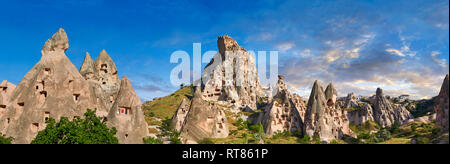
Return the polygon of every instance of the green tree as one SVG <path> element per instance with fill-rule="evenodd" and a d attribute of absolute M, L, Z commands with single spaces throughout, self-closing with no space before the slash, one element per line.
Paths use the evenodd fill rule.
<path fill-rule="evenodd" d="M 156 138 L 149 136 L 150 137 L 143 138 L 143 143 L 146 144 L 163 144 L 163 141 L 157 138 Z"/>
<path fill-rule="evenodd" d="M 84 115 L 84 119 L 76 117 L 71 121 L 66 117 L 61 117 L 59 122 L 56 122 L 54 118 L 49 118 L 46 122 L 47 126 L 44 130 L 39 132 L 31 144 L 118 144 L 118 140 L 115 135 L 117 132 L 116 128 L 109 129 L 106 124 L 101 122 L 101 118 L 96 116 L 94 111 L 88 109 Z"/>
<path fill-rule="evenodd" d="M 161 138 L 167 137 L 170 142 L 170 144 L 182 144 L 180 137 L 180 132 L 172 128 L 171 123 L 171 119 L 167 118 L 166 119 L 162 121 L 162 125 L 158 128 L 161 130 L 161 133 L 156 136 L 161 140 L 163 139 Z"/>
<path fill-rule="evenodd" d="M 14 139 L 13 137 L 7 137 L 4 135 L 0 133 L 0 144 L 11 144 Z"/>

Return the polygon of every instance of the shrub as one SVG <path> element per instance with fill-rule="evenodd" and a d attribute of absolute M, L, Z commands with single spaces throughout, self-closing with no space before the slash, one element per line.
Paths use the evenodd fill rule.
<path fill-rule="evenodd" d="M 310 144 L 310 137 L 308 135 L 304 135 L 302 138 L 298 138 L 297 141 L 298 143 L 303 144 Z"/>
<path fill-rule="evenodd" d="M 198 142 L 198 144 L 216 144 L 209 138 L 205 138 L 203 139 Z"/>
<path fill-rule="evenodd" d="M 79 118 L 75 118 L 71 121 L 66 117 L 61 117 L 60 121 L 56 122 L 54 118 L 49 118 L 46 122 L 47 126 L 44 130 L 39 132 L 31 144 L 118 144 L 118 140 L 115 135 L 117 131 L 115 128 L 109 129 L 106 124 L 101 122 L 101 118 L 96 116 L 94 111 L 88 109 L 86 113 L 84 114 L 85 118 L 83 119 Z"/>
<path fill-rule="evenodd" d="M 431 131 L 433 136 L 437 136 L 442 130 L 442 127 L 435 127 L 437 128 L 433 128 Z"/>
<path fill-rule="evenodd" d="M 377 137 L 374 139 L 378 140 L 374 142 L 380 142 L 388 140 L 392 138 L 390 131 L 386 129 L 384 129 L 380 130 L 379 132 L 377 132 L 375 136 Z"/>
<path fill-rule="evenodd" d="M 167 137 L 171 145 L 172 144 L 180 144 L 182 143 L 180 137 L 180 132 L 172 128 L 171 123 L 171 119 L 167 118 L 166 119 L 162 121 L 162 125 L 158 128 L 161 130 L 161 133 L 156 136 L 161 140 L 162 139 L 160 138 Z"/>
<path fill-rule="evenodd" d="M 150 137 L 143 138 L 143 143 L 146 144 L 163 144 L 163 141 L 157 138 L 149 136 Z"/>
<path fill-rule="evenodd" d="M 14 139 L 13 137 L 7 137 L 4 135 L 0 133 L 0 144 L 11 144 Z"/>
<path fill-rule="evenodd" d="M 340 144 L 335 140 L 333 140 L 329 143 L 332 144 Z"/>
<path fill-rule="evenodd" d="M 416 132 L 417 130 L 417 125 L 415 124 L 413 124 L 409 127 L 411 127 L 412 132 Z"/>

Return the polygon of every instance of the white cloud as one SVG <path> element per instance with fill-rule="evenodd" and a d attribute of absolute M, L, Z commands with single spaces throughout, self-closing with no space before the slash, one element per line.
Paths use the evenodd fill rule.
<path fill-rule="evenodd" d="M 441 54 L 439 51 L 432 51 L 431 54 L 432 60 L 437 64 L 443 68 L 446 68 L 447 67 L 447 63 L 446 59 L 441 59 L 437 56 Z"/>
<path fill-rule="evenodd" d="M 279 51 L 283 53 L 286 52 L 294 47 L 296 45 L 292 42 L 287 42 L 279 44 L 276 46 Z"/>
<path fill-rule="evenodd" d="M 407 56 L 400 51 L 396 49 L 388 48 L 390 49 L 386 49 L 385 51 L 390 53 L 392 55 L 397 55 L 403 57 Z"/>

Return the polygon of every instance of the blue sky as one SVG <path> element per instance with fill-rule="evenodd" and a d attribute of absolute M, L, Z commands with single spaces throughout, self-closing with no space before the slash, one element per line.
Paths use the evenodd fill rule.
<path fill-rule="evenodd" d="M 341 97 L 353 91 L 358 95 L 372 95 L 377 87 L 383 87 L 386 93 L 392 95 L 409 94 L 415 98 L 425 98 L 437 95 L 443 79 L 448 72 L 449 50 L 449 1 L 444 0 L 364 1 L 340 1 L 290 0 L 286 1 L 272 0 L 250 1 L 212 1 L 208 0 L 196 1 L 129 1 L 131 2 L 95 0 L 42 1 L 0 0 L 0 80 L 4 79 L 18 84 L 23 77 L 41 57 L 40 50 L 47 39 L 62 26 L 69 36 L 70 48 L 65 52 L 75 66 L 80 67 L 87 51 L 95 58 L 103 48 L 107 51 L 116 63 L 120 76 L 127 75 L 141 98 L 145 100 L 167 95 L 176 90 L 179 86 L 171 86 L 169 80 L 170 71 L 177 65 L 169 62 L 171 53 L 177 50 L 184 50 L 191 54 L 193 42 L 202 43 L 202 51 L 216 50 L 216 40 L 218 36 L 227 34 L 237 40 L 240 45 L 249 50 L 279 50 L 279 73 L 284 75 L 291 90 L 303 96 L 308 96 L 313 81 L 317 79 L 325 84 L 333 81 Z"/>

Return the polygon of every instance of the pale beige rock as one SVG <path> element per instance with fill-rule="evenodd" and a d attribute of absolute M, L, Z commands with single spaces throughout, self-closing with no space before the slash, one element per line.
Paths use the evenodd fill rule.
<path fill-rule="evenodd" d="M 279 76 L 279 79 L 277 85 L 277 94 L 273 97 L 273 101 L 266 107 L 264 116 L 262 120 L 263 125 L 266 133 L 269 137 L 277 133 L 281 133 L 285 131 L 288 131 L 294 134 L 301 135 L 302 133 L 302 128 L 303 124 L 302 117 L 300 112 L 304 110 L 305 108 L 302 100 L 297 97 L 290 94 L 288 90 L 286 85 L 283 80 L 284 78 L 283 76 Z"/>
<path fill-rule="evenodd" d="M 257 94 L 260 90 L 259 82 L 257 75 L 256 62 L 252 55 L 243 48 L 238 45 L 238 43 L 229 36 L 220 36 L 217 42 L 219 51 L 205 68 L 203 76 L 204 88 L 203 86 L 202 93 L 203 99 L 215 101 L 226 101 L 241 109 L 248 107 L 253 110 L 256 110 Z"/>
<path fill-rule="evenodd" d="M 11 95 L 15 89 L 17 87 L 13 84 L 8 82 L 9 81 L 4 80 L 1 84 L 0 82 L 0 119 L 6 112 L 7 108 L 10 104 L 10 99 Z M 0 126 L 0 133 L 4 133 L 3 129 L 7 128 L 5 127 Z"/>
<path fill-rule="evenodd" d="M 89 53 L 87 53 L 84 61 L 80 69 L 80 72 L 89 83 L 90 87 L 94 89 L 94 93 L 97 98 L 97 103 L 98 103 L 106 107 L 105 109 L 98 109 L 96 114 L 101 117 L 106 117 L 108 114 L 116 98 L 120 87 L 120 83 L 119 79 L 117 75 L 117 70 L 115 64 L 108 54 L 103 49 L 97 58 L 98 59 L 94 62 Z"/>
<path fill-rule="evenodd" d="M 80 69 L 80 73 L 85 77 L 86 80 L 92 79 L 97 77 L 95 77 L 96 68 L 95 70 L 95 64 L 94 60 L 93 60 L 88 52 L 86 52 L 86 55 L 83 63 Z"/>
<path fill-rule="evenodd" d="M 381 88 L 378 88 L 376 92 L 374 108 L 373 110 L 374 112 L 374 119 L 380 126 L 385 127 L 389 127 L 393 125 L 396 122 L 400 124 L 404 123 L 406 120 L 413 119 L 413 117 L 409 111 L 402 105 L 398 104 L 394 104 L 392 103 L 385 97 L 383 92 Z"/>
<path fill-rule="evenodd" d="M 183 126 L 184 125 L 187 114 L 189 112 L 190 104 L 189 105 L 186 99 L 183 99 L 181 103 L 176 111 L 174 117 L 173 115 L 171 124 L 175 130 L 176 129 L 177 131 L 181 131 L 181 129 Z"/>
<path fill-rule="evenodd" d="M 354 94 L 355 93 L 351 93 L 349 94 L 348 94 L 345 100 L 345 103 L 344 108 L 353 108 L 351 107 L 355 108 L 359 106 L 357 102 L 356 97 Z"/>
<path fill-rule="evenodd" d="M 119 142 L 123 144 L 139 144 L 143 143 L 143 138 L 149 135 L 148 130 L 148 126 L 145 120 L 144 115 L 142 109 L 142 104 L 138 96 L 135 92 L 130 82 L 126 76 L 122 78 L 121 83 L 120 89 L 116 99 L 109 113 L 108 118 L 106 122 L 109 127 L 116 127 L 117 131 L 116 137 L 118 138 Z"/>
<path fill-rule="evenodd" d="M 358 109 L 348 112 L 347 111 L 347 116 L 348 118 L 350 123 L 352 122 L 356 124 L 356 125 L 360 125 L 368 121 L 374 121 L 373 112 L 373 110 L 370 104 L 366 103 L 364 103 L 364 105 Z"/>
<path fill-rule="evenodd" d="M 29 143 L 36 136 L 37 132 L 45 128 L 45 120 L 50 117 L 58 119 L 63 116 L 71 119 L 75 117 L 83 116 L 87 108 L 93 109 L 98 108 L 105 108 L 97 104 L 91 89 L 88 84 L 64 53 L 68 46 L 68 41 L 67 36 L 62 28 L 50 38 L 43 47 L 41 60 L 28 72 L 11 95 L 10 104 L 7 108 L 7 111 L 0 120 L 0 126 L 6 127 L 5 133 L 15 138 L 14 143 Z"/>
<path fill-rule="evenodd" d="M 339 106 L 335 104 L 335 97 L 337 97 L 337 93 L 335 89 L 331 83 L 328 87 L 326 91 L 324 92 L 318 81 L 315 81 L 311 93 L 308 103 L 305 117 L 304 126 L 304 130 L 305 134 L 311 137 L 318 136 L 322 142 L 329 142 L 332 140 L 339 139 L 345 135 L 355 135 L 348 126 L 349 122 L 346 116 L 347 112 L 339 108 Z"/>
<path fill-rule="evenodd" d="M 184 125 L 181 129 L 181 136 L 189 140 L 199 141 L 204 138 L 224 138 L 228 136 L 229 132 L 227 120 L 224 111 L 219 108 L 215 102 L 208 102 L 202 99 L 201 91 L 199 87 L 195 87 L 194 97 L 191 102 L 190 108 L 185 121 Z"/>

